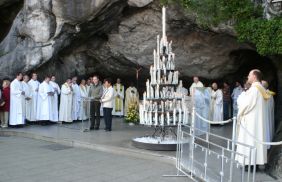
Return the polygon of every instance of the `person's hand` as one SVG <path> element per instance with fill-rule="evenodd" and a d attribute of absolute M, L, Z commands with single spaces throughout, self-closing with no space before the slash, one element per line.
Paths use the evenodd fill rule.
<path fill-rule="evenodd" d="M 25 92 L 23 91 L 22 90 L 21 95 L 25 95 Z"/>
<path fill-rule="evenodd" d="M 5 104 L 5 102 L 3 101 L 0 106 L 4 106 Z"/>
<path fill-rule="evenodd" d="M 48 96 L 54 96 L 54 92 L 48 92 Z"/>

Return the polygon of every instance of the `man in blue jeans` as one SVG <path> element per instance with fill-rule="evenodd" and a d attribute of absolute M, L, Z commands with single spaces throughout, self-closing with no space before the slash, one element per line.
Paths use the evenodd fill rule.
<path fill-rule="evenodd" d="M 101 102 L 103 109 L 104 118 L 105 122 L 105 131 L 107 132 L 112 130 L 112 111 L 114 103 L 114 90 L 112 86 L 112 82 L 110 78 L 108 78 L 104 80 L 104 84 L 105 88 L 103 94 L 101 98 Z"/>

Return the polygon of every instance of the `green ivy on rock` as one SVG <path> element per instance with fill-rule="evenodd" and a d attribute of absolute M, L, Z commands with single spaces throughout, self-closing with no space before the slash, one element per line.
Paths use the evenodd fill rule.
<path fill-rule="evenodd" d="M 282 54 L 282 19 L 280 18 L 268 20 L 262 18 L 263 13 L 262 8 L 260 5 L 254 3 L 249 0 L 181 0 L 161 0 L 161 4 L 175 3 L 179 3 L 191 13 L 195 14 L 196 19 L 196 23 L 201 27 L 206 29 L 207 28 L 221 24 L 221 23 L 230 24 L 234 27 L 240 42 L 250 42 L 255 45 L 259 54 L 264 55 L 271 55 Z"/>

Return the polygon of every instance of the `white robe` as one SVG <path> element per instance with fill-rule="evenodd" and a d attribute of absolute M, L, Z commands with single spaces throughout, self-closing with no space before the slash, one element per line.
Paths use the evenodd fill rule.
<path fill-rule="evenodd" d="M 87 114 L 86 116 L 88 105 L 89 105 L 89 101 L 83 99 L 89 98 L 88 97 L 87 87 L 82 85 L 79 86 L 80 90 L 81 102 L 80 107 L 79 120 L 86 120 L 87 118 Z"/>
<path fill-rule="evenodd" d="M 10 87 L 10 110 L 9 115 L 10 113 L 9 120 L 9 124 L 12 125 L 18 125 L 25 124 L 24 120 L 25 120 L 24 116 L 24 112 L 23 99 L 24 96 L 22 95 L 23 89 L 22 83 L 16 79 L 12 81 Z"/>
<path fill-rule="evenodd" d="M 210 108 L 209 104 L 210 96 L 206 91 L 207 90 L 203 88 L 201 89 L 196 89 L 195 88 L 193 97 L 194 101 L 195 111 L 200 115 L 205 118 L 208 119 L 209 108 Z M 209 124 L 201 120 L 199 117 L 195 116 L 195 126 L 198 130 L 196 130 L 196 135 L 200 135 L 204 134 L 203 132 L 199 131 L 200 130 L 207 132 L 209 128 Z"/>
<path fill-rule="evenodd" d="M 54 96 L 49 96 L 48 93 L 50 92 L 54 92 L 53 88 L 50 84 L 45 81 L 44 81 L 39 85 L 39 89 L 38 94 L 39 92 L 37 107 L 37 120 L 41 121 L 52 120 L 53 120 L 53 107 L 52 109 L 53 104 L 52 103 L 53 99 L 52 97 Z"/>
<path fill-rule="evenodd" d="M 265 125 L 265 130 L 266 128 L 265 132 L 266 142 L 272 142 L 274 130 L 274 100 L 273 96 L 269 94 L 270 96 L 271 97 L 267 100 L 266 101 L 266 116 L 267 118 L 265 123 L 264 121 Z M 269 149 L 270 147 L 270 145 L 266 147 Z"/>
<path fill-rule="evenodd" d="M 200 87 L 204 87 L 203 83 L 199 81 L 197 83 L 193 83 L 190 87 L 189 90 L 191 97 L 193 94 L 194 88 Z"/>
<path fill-rule="evenodd" d="M 31 102 L 32 94 L 32 90 L 31 86 L 27 83 L 23 81 L 22 80 L 23 89 L 25 93 L 24 98 L 23 96 L 24 102 L 24 110 L 25 118 L 30 121 L 31 117 L 31 106 L 32 106 L 31 104 L 32 100 Z M 26 100 L 26 98 L 30 98 L 30 100 Z"/>
<path fill-rule="evenodd" d="M 138 107 L 139 107 L 139 94 L 136 88 L 134 87 L 130 87 L 126 89 L 125 100 L 124 115 L 127 116 L 128 108 L 130 103 L 132 102 L 136 102 Z"/>
<path fill-rule="evenodd" d="M 49 82 L 52 87 L 54 91 L 54 96 L 50 99 L 52 99 L 52 120 L 49 121 L 58 122 L 59 120 L 59 116 L 58 107 L 59 107 L 58 103 L 58 99 L 61 91 L 60 92 L 60 88 L 58 84 L 52 81 Z"/>
<path fill-rule="evenodd" d="M 72 122 L 72 100 L 73 94 L 71 89 L 70 86 L 65 83 L 65 84 L 62 85 L 61 90 L 60 106 L 59 111 L 59 121 L 70 122 Z"/>
<path fill-rule="evenodd" d="M 124 114 L 124 86 L 120 84 L 115 84 L 113 87 L 114 91 L 114 95 L 115 99 L 114 100 L 114 106 L 113 108 L 112 115 L 121 116 L 125 115 Z M 120 110 L 121 111 L 118 111 L 116 106 L 120 104 L 121 105 Z M 117 98 L 118 95 L 121 98 Z"/>
<path fill-rule="evenodd" d="M 81 98 L 80 93 L 80 89 L 78 85 L 76 84 L 72 84 L 73 91 L 72 110 L 72 118 L 73 120 L 77 120 L 79 119 L 80 109 Z"/>
<path fill-rule="evenodd" d="M 233 117 L 236 117 L 238 112 L 238 109 L 237 100 L 239 96 L 243 91 L 243 89 L 240 85 L 239 87 L 234 88 L 232 93 L 231 95 L 233 102 Z"/>
<path fill-rule="evenodd" d="M 212 112 L 211 117 L 212 121 L 223 121 L 223 95 L 222 90 L 219 89 L 215 91 L 213 90 L 212 89 L 211 98 L 211 114 Z"/>
<path fill-rule="evenodd" d="M 260 87 L 260 88 L 264 89 L 259 82 L 254 82 L 248 91 L 245 92 L 245 96 L 242 96 L 243 100 L 239 100 L 238 104 L 239 108 L 238 113 L 238 122 L 246 128 L 252 135 L 256 137 L 256 139 L 261 141 L 265 141 L 265 133 L 264 129 L 265 125 L 264 123 L 266 116 L 265 109 L 266 105 L 266 101 L 256 86 Z M 257 151 L 256 164 L 259 165 L 264 165 L 267 161 L 267 151 L 266 146 L 258 143 L 249 135 L 246 132 L 242 127 L 237 128 L 238 132 L 238 136 L 237 141 L 248 145 L 256 147 Z M 239 144 L 236 149 L 236 153 L 242 154 L 248 156 L 250 151 L 245 147 Z M 243 164 L 243 156 L 236 155 L 236 159 L 239 163 Z M 251 159 L 251 165 L 254 165 L 254 155 Z M 245 159 L 245 165 L 249 165 L 249 160 Z"/>
<path fill-rule="evenodd" d="M 31 87 L 32 91 L 31 93 L 32 95 L 31 104 L 31 108 L 30 121 L 36 121 L 37 113 L 37 106 L 38 94 L 38 90 L 40 83 L 36 80 L 35 82 L 32 78 L 28 83 Z"/>

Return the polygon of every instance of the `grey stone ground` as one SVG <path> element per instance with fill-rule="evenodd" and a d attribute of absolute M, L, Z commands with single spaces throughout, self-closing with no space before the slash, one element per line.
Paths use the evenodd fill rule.
<path fill-rule="evenodd" d="M 139 181 L 145 182 L 172 181 L 178 182 L 185 181 L 191 181 L 186 178 L 166 178 L 161 176 L 164 174 L 170 174 L 175 173 L 174 166 L 169 164 L 126 156 L 117 155 L 86 149 L 75 148 L 38 140 L 15 137 L 0 137 L 0 182 L 56 182 L 76 181 L 83 182 L 98 182 L 103 181 L 124 182 L 128 181 L 132 182 Z"/>
<path fill-rule="evenodd" d="M 161 176 L 164 174 L 176 174 L 174 163 L 175 152 L 168 152 L 150 151 L 134 148 L 131 143 L 131 138 L 152 134 L 154 129 L 141 126 L 130 126 L 124 123 L 122 118 L 114 118 L 113 123 L 113 132 L 103 132 L 103 118 L 100 131 L 81 132 L 81 123 L 77 122 L 72 124 L 56 124 L 47 126 L 33 125 L 22 128 L 16 128 L 0 129 L 0 136 L 12 136 L 10 137 L 0 137 L 0 182 L 5 181 L 64 181 L 147 181 L 191 181 L 186 178 L 166 178 Z M 232 125 L 211 126 L 211 132 L 230 138 Z M 273 182 L 275 180 L 263 172 L 258 172 L 256 176 L 256 181 L 263 182 Z M 110 170 L 109 175 L 105 175 L 106 169 Z"/>

